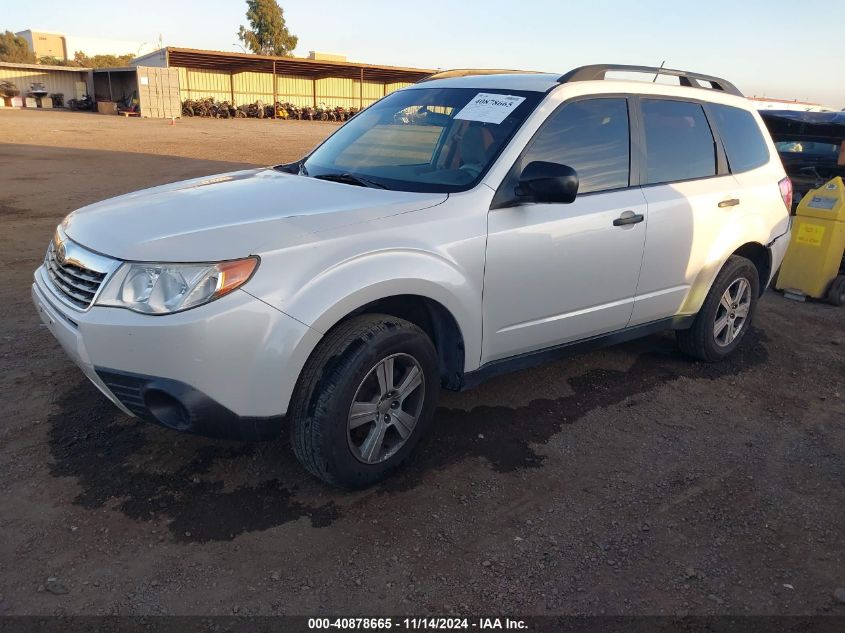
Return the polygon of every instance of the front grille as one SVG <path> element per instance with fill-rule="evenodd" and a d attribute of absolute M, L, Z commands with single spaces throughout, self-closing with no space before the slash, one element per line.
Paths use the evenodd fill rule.
<path fill-rule="evenodd" d="M 56 256 L 55 242 L 51 242 L 45 258 L 45 268 L 55 288 L 61 292 L 61 296 L 69 303 L 83 310 L 88 308 L 94 299 L 107 273 L 95 271 L 67 261 L 60 263 Z"/>

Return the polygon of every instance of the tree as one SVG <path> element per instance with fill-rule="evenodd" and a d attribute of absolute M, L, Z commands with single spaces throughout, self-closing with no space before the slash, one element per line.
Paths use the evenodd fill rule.
<path fill-rule="evenodd" d="M 62 59 L 52 56 L 43 56 L 38 59 L 38 64 L 44 65 L 59 66 L 79 66 L 72 60 L 68 60 Z"/>
<path fill-rule="evenodd" d="M 16 35 L 12 32 L 8 30 L 0 34 L 0 61 L 22 63 L 35 63 L 36 59 L 34 53 L 30 50 L 28 42 L 23 38 Z"/>
<path fill-rule="evenodd" d="M 248 9 L 246 15 L 251 28 L 240 26 L 238 37 L 254 54 L 290 56 L 297 45 L 298 37 L 290 33 L 285 22 L 283 10 L 275 0 L 247 0 Z"/>
<path fill-rule="evenodd" d="M 95 55 L 90 57 L 81 51 L 76 51 L 74 55 L 73 65 L 89 68 L 123 67 L 128 66 L 135 56 L 132 52 L 122 55 Z"/>

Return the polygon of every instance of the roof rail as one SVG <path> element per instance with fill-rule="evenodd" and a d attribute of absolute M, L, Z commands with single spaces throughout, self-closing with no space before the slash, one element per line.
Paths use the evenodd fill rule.
<path fill-rule="evenodd" d="M 677 76 L 682 86 L 701 88 L 706 88 L 698 82 L 705 81 L 710 83 L 713 89 L 737 96 L 745 96 L 730 82 L 722 78 L 686 71 L 659 67 L 613 64 L 596 64 L 576 68 L 563 75 L 558 80 L 559 84 L 577 81 L 604 80 L 607 72 L 613 71 L 628 72 L 662 75 Z"/>
<path fill-rule="evenodd" d="M 506 74 L 524 74 L 529 73 L 534 74 L 538 71 L 530 71 L 506 69 L 451 69 L 453 70 L 440 71 L 432 74 L 418 81 L 417 83 L 440 79 L 481 75 Z"/>

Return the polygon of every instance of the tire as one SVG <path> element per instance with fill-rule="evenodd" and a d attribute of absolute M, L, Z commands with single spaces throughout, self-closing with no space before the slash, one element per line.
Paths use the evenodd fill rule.
<path fill-rule="evenodd" d="M 831 284 L 826 298 L 829 303 L 835 306 L 841 306 L 845 305 L 845 275 L 837 275 Z"/>
<path fill-rule="evenodd" d="M 333 329 L 318 345 L 305 365 L 293 395 L 290 412 L 291 441 L 296 457 L 311 474 L 329 484 L 350 489 L 365 488 L 385 478 L 406 460 L 432 420 L 440 387 L 437 354 L 431 341 L 422 330 L 410 322 L 389 315 L 370 314 L 352 318 Z M 384 388 L 384 372 L 390 366 L 395 388 Z M 409 388 L 419 379 L 419 385 L 401 394 L 405 378 Z M 382 443 L 378 443 L 379 429 L 383 429 Z M 417 420 L 412 425 L 409 418 Z"/>
<path fill-rule="evenodd" d="M 759 295 L 759 274 L 754 264 L 748 259 L 735 255 L 730 257 L 717 276 L 690 329 L 677 331 L 676 336 L 681 350 L 689 356 L 707 362 L 717 362 L 726 358 L 738 347 L 750 328 Z M 730 301 L 731 297 L 743 289 L 738 301 Z"/>

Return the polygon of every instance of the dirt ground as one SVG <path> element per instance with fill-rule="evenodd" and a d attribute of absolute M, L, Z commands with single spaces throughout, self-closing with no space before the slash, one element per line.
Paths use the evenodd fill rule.
<path fill-rule="evenodd" d="M 39 321 L 28 297 L 31 280 L 58 220 L 78 206 L 138 188 L 201 175 L 297 158 L 334 128 L 332 124 L 246 120 L 132 120 L 88 114 L 6 111 L 0 111 L 0 316 L 3 325 L 0 367 L 0 614 L 527 614 L 845 614 L 834 593 L 845 584 L 845 310 L 817 303 L 797 304 L 768 291 L 742 349 L 727 363 L 707 366 L 679 356 L 671 336 L 661 335 L 495 380 L 464 394 L 444 393 L 431 435 L 423 441 L 413 463 L 381 486 L 359 493 L 338 492 L 308 477 L 296 463 L 284 438 L 264 444 L 243 444 L 183 435 L 125 417 L 82 377 Z"/>

